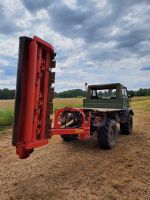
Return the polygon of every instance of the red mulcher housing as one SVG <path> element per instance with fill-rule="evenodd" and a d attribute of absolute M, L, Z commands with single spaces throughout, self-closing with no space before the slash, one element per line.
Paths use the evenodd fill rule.
<path fill-rule="evenodd" d="M 52 129 L 52 121 L 50 118 L 50 114 L 52 113 L 53 107 L 54 89 L 52 85 L 55 79 L 55 73 L 51 71 L 55 66 L 55 54 L 53 46 L 35 36 L 32 38 L 24 37 L 20 37 L 19 52 L 18 68 L 17 75 L 16 98 L 15 105 L 15 115 L 13 133 L 13 138 L 12 143 L 16 148 L 16 152 L 21 159 L 27 158 L 33 152 L 34 148 L 48 144 L 48 139 L 55 135 L 62 135 L 62 138 L 69 134 L 74 136 L 75 135 L 80 136 L 81 140 L 87 138 L 90 134 L 90 118 L 91 120 L 90 112 L 84 111 L 83 109 L 73 108 L 65 108 L 56 110 L 55 115 L 54 122 L 54 126 Z M 77 121 L 77 126 L 70 127 L 70 121 L 66 127 L 67 121 L 64 126 L 63 120 L 66 120 L 66 115 L 64 118 L 64 115 L 66 112 L 74 115 L 74 117 Z"/>

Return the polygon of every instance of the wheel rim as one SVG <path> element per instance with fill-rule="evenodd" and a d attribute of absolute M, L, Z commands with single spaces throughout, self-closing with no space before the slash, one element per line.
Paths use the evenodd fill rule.
<path fill-rule="evenodd" d="M 133 126 L 133 121 L 131 116 L 130 121 L 130 132 L 132 132 Z"/>
<path fill-rule="evenodd" d="M 111 127 L 110 132 L 110 140 L 112 141 L 114 138 L 114 134 L 113 127 Z"/>
<path fill-rule="evenodd" d="M 111 143 L 114 145 L 116 142 L 116 136 L 117 138 L 116 130 L 116 126 L 115 125 L 111 127 L 110 132 L 110 138 L 109 138 Z"/>

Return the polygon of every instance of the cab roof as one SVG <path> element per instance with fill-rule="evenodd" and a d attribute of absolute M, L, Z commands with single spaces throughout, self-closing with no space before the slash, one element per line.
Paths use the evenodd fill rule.
<path fill-rule="evenodd" d="M 88 85 L 88 88 L 93 89 L 114 89 L 118 87 L 127 88 L 120 83 L 109 83 L 111 84 L 107 84 L 93 85 Z"/>

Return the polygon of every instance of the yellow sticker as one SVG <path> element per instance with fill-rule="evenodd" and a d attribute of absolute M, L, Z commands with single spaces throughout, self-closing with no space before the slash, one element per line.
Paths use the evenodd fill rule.
<path fill-rule="evenodd" d="M 75 132 L 78 133 L 83 133 L 85 131 L 82 129 L 75 129 Z"/>

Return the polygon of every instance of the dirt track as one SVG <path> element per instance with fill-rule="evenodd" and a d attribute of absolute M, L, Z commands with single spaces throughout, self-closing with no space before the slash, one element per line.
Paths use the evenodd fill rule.
<path fill-rule="evenodd" d="M 79 141 L 68 143 L 62 142 L 60 138 L 56 137 L 49 141 L 49 145 L 41 148 L 36 149 L 29 159 L 23 160 L 19 160 L 15 153 L 15 148 L 11 146 L 11 135 L 9 130 L 8 133 L 0 135 L 0 200 L 6 199 L 15 200 L 28 200 L 32 199 L 39 200 L 78 200 L 116 200 L 121 199 L 125 200 L 129 199 L 134 200 L 146 200 L 150 199 L 150 120 L 150 116 L 145 116 L 141 127 L 141 120 L 143 120 L 143 112 L 137 109 L 135 119 L 134 134 L 131 136 L 124 136 L 120 135 L 118 141 L 117 146 L 112 150 L 108 151 L 100 150 L 97 145 L 95 137 L 83 142 Z"/>

